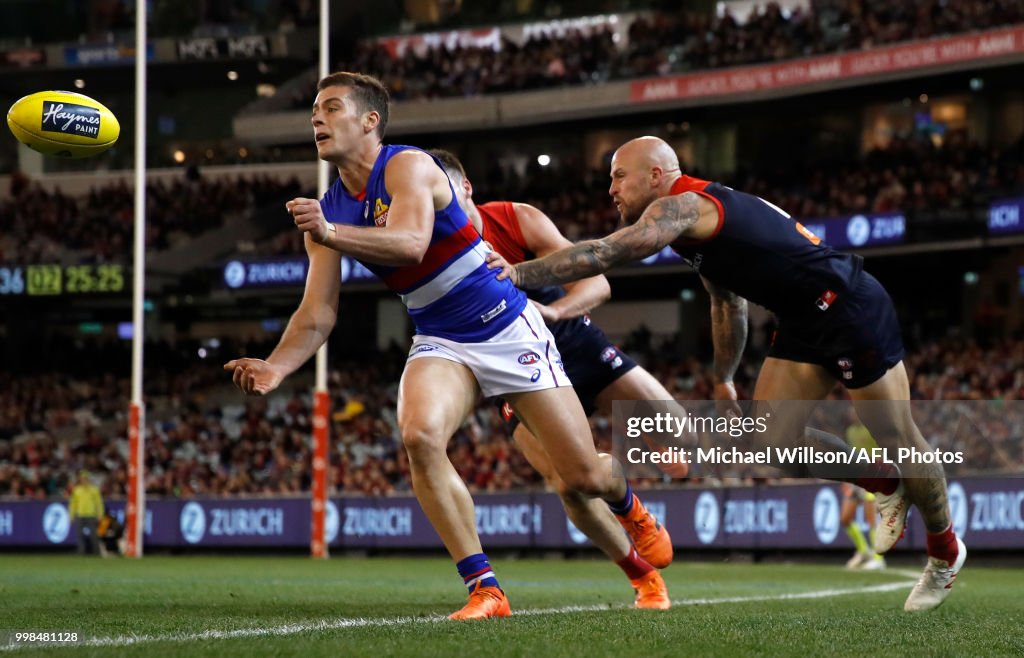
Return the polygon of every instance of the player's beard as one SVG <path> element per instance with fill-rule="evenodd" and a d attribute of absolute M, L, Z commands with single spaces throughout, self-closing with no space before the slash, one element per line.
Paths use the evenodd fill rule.
<path fill-rule="evenodd" d="M 636 223 L 650 204 L 658 198 L 657 194 L 653 193 L 646 198 L 640 200 L 635 204 L 622 201 L 619 206 L 620 219 L 619 226 L 621 228 Z"/>

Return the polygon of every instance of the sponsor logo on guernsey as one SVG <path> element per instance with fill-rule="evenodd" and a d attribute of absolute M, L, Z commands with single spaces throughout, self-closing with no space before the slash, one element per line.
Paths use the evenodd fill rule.
<path fill-rule="evenodd" d="M 389 205 L 382 202 L 383 201 L 379 198 L 375 200 L 374 213 L 374 220 L 376 227 L 385 226 L 387 219 L 389 209 Z"/>
<path fill-rule="evenodd" d="M 539 369 L 535 369 L 530 378 L 530 381 L 534 383 L 538 381 L 540 379 L 541 375 L 541 370 Z"/>
<path fill-rule="evenodd" d="M 531 365 L 539 362 L 541 358 L 537 353 L 532 351 L 528 351 L 523 353 L 518 356 L 518 362 L 522 365 Z"/>
<path fill-rule="evenodd" d="M 493 319 L 503 312 L 506 308 L 507 304 L 505 300 L 502 300 L 498 305 L 489 311 L 481 315 L 482 322 L 486 323 Z"/>
<path fill-rule="evenodd" d="M 822 311 L 826 311 L 834 303 L 838 296 L 837 293 L 826 289 L 816 301 L 816 306 Z"/>
<path fill-rule="evenodd" d="M 431 351 L 435 351 L 439 349 L 439 346 L 431 344 L 421 344 L 414 348 L 411 353 L 413 354 L 417 354 Z"/>

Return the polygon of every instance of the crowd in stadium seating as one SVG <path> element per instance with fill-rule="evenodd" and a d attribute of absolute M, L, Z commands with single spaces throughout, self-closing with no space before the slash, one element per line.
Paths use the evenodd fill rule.
<path fill-rule="evenodd" d="M 74 197 L 57 190 L 49 191 L 20 175 L 12 177 L 9 196 L 0 199 L 0 262 L 26 264 L 63 261 L 72 258 L 85 262 L 124 261 L 130 259 L 134 225 L 134 192 L 127 182 L 121 181 L 94 188 L 86 195 Z M 161 250 L 221 225 L 226 216 L 251 210 L 300 187 L 296 180 L 282 181 L 270 176 L 243 176 L 210 180 L 198 175 L 187 175 L 170 182 L 152 181 L 147 188 L 147 250 Z"/>
<path fill-rule="evenodd" d="M 419 54 L 410 48 L 399 54 L 369 39 L 358 44 L 349 58 L 337 64 L 337 69 L 372 73 L 384 81 L 398 100 L 479 95 L 572 85 L 758 63 L 842 51 L 856 50 L 891 43 L 1001 26 L 1024 21 L 1024 6 L 1013 0 L 937 0 L 893 2 L 889 0 L 812 0 L 810 11 L 783 12 L 775 2 L 764 3 L 741 24 L 729 12 L 718 18 L 707 12 L 677 11 L 642 14 L 630 25 L 624 46 L 617 44 L 609 28 L 568 30 L 563 37 L 535 36 L 520 45 L 505 38 L 498 52 L 489 47 L 435 47 Z M 312 87 L 291 91 L 295 107 L 307 107 L 314 92 Z"/>
<path fill-rule="evenodd" d="M 149 418 L 146 448 L 147 490 L 153 496 L 244 495 L 286 495 L 309 491 L 311 418 L 308 389 L 296 383 L 270 398 L 245 399 L 227 388 L 219 365 L 181 361 L 178 366 L 151 371 L 147 393 Z M 126 479 L 128 380 L 114 375 L 72 377 L 43 374 L 14 377 L 2 372 L 0 388 L 0 496 L 43 498 L 61 495 L 79 468 L 95 472 L 105 496 L 122 496 Z M 397 377 L 405 357 L 401 350 L 395 349 L 331 372 L 331 486 L 335 493 L 385 495 L 410 491 L 408 463 L 396 432 Z M 985 347 L 960 341 L 927 343 L 907 357 L 915 400 L 1024 400 L 1024 341 L 1003 341 Z M 933 447 L 964 450 L 968 461 L 950 472 L 1024 470 L 1024 411 L 994 403 L 950 403 L 929 406 L 937 415 L 919 422 Z M 509 439 L 495 406 L 483 401 L 449 444 L 449 456 L 473 491 L 503 491 L 541 486 L 541 481 Z M 640 332 L 626 343 L 677 399 L 708 400 L 712 394 L 711 368 L 694 357 L 682 355 L 672 341 L 657 344 Z M 610 448 L 609 420 L 596 416 L 591 423 L 600 448 Z M 748 396 L 757 365 L 751 360 L 743 365 L 738 380 L 741 396 Z"/>
<path fill-rule="evenodd" d="M 963 132 L 951 132 L 939 147 L 925 134 L 895 137 L 886 148 L 873 149 L 860 159 L 838 157 L 829 163 L 810 163 L 804 167 L 757 175 L 739 172 L 731 183 L 738 188 L 771 200 L 798 218 L 824 217 L 863 212 L 916 211 L 935 212 L 985 207 L 993 195 L 1008 193 L 1024 188 L 1024 138 L 1002 151 L 990 150 L 968 141 Z"/>
<path fill-rule="evenodd" d="M 755 174 L 742 170 L 720 182 L 771 201 L 797 218 L 824 218 L 864 212 L 936 213 L 985 208 L 993 196 L 1018 194 L 1024 187 L 1024 138 L 1003 151 L 986 150 L 955 131 L 939 147 L 926 135 L 896 136 L 886 149 L 875 149 L 860 158 L 834 156 L 830 162 L 809 162 L 804 165 L 761 171 Z M 474 184 L 474 198 L 478 203 L 497 199 L 522 201 L 536 206 L 549 215 L 569 239 L 574 241 L 608 233 L 617 229 L 620 219 L 607 193 L 609 179 L 607 170 L 580 170 L 571 162 L 560 162 L 544 168 L 531 161 L 522 173 L 495 165 L 491 172 L 469 172 Z M 287 229 L 257 245 L 253 251 L 261 255 L 280 255 L 304 252 L 301 233 Z M 700 170 L 686 172 L 701 177 Z"/>
<path fill-rule="evenodd" d="M 1002 152 L 985 149 L 956 132 L 948 134 L 941 148 L 925 135 L 897 136 L 886 149 L 877 149 L 860 158 L 844 158 L 753 174 L 741 170 L 722 182 L 770 200 L 798 218 L 826 217 L 861 212 L 957 210 L 984 207 L 991 196 L 1024 190 L 1024 138 Z M 125 260 L 131 253 L 134 193 L 126 182 L 115 182 L 79 197 L 45 189 L 15 175 L 9 195 L 0 200 L 0 262 L 39 263 L 73 259 L 99 262 Z M 493 199 L 513 199 L 530 203 L 547 212 L 572 241 L 614 231 L 620 220 L 607 194 L 607 170 L 580 171 L 571 163 L 555 163 L 545 169 L 532 162 L 520 173 L 510 168 L 472 174 L 477 202 Z M 199 176 L 149 184 L 147 249 L 161 250 L 221 225 L 226 215 L 249 211 L 300 189 L 299 182 L 261 175 L 211 180 Z M 304 251 L 300 233 L 288 228 L 253 248 L 260 255 L 296 254 Z"/>

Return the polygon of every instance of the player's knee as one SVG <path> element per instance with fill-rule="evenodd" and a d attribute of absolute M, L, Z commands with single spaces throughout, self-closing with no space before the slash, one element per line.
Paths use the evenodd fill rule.
<path fill-rule="evenodd" d="M 565 503 L 572 504 L 589 498 L 578 490 L 571 487 L 561 478 L 554 474 L 550 474 L 545 479 L 547 484 L 550 489 L 554 490 Z"/>
<path fill-rule="evenodd" d="M 400 433 L 402 441 L 411 461 L 419 461 L 440 455 L 445 457 L 448 437 L 444 436 L 439 428 L 428 423 L 413 421 L 400 424 Z"/>
<path fill-rule="evenodd" d="M 576 496 L 593 497 L 603 495 L 608 487 L 607 475 L 597 468 L 592 469 L 580 469 L 570 473 L 562 474 L 563 485 L 567 496 Z"/>

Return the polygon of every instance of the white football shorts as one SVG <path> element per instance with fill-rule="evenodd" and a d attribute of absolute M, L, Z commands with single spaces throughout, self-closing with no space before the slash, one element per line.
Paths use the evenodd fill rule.
<path fill-rule="evenodd" d="M 556 387 L 571 386 L 553 337 L 535 307 L 529 302 L 522 313 L 510 325 L 488 340 L 474 343 L 462 343 L 438 337 L 418 334 L 414 336 L 407 362 L 421 358 L 443 358 L 464 365 L 472 371 L 485 397 L 495 397 L 507 394 L 543 390 Z"/>

